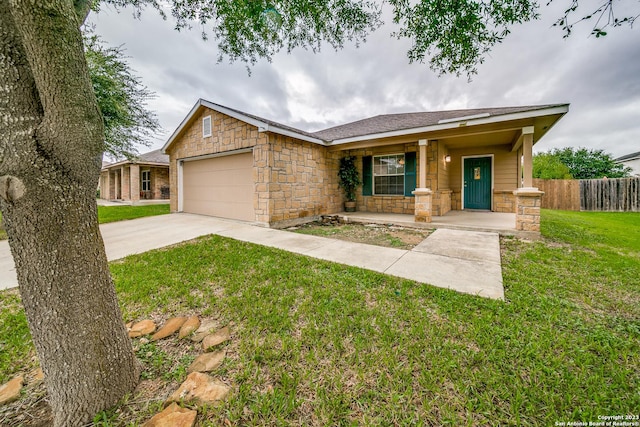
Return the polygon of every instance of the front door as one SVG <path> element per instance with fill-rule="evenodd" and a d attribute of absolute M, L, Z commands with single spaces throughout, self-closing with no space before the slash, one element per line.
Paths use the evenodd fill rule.
<path fill-rule="evenodd" d="M 491 157 L 483 157 L 481 158 L 468 158 L 464 159 L 464 209 L 491 210 Z"/>

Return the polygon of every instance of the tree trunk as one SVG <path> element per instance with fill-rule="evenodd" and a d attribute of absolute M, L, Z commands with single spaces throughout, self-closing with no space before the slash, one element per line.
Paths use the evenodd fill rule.
<path fill-rule="evenodd" d="M 77 17 L 72 0 L 3 1 L 0 6 L 0 206 L 16 267 L 21 296 L 36 349 L 43 371 L 56 426 L 85 425 L 99 411 L 112 406 L 135 387 L 138 379 L 138 367 L 123 323 L 98 226 L 95 193 L 101 163 L 104 129 L 86 67 L 79 27 L 82 18 Z"/>

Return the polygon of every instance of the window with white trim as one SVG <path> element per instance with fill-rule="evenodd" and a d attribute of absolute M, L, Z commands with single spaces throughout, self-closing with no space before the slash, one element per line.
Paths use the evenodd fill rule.
<path fill-rule="evenodd" d="M 374 194 L 379 195 L 404 195 L 405 165 L 405 154 L 396 154 L 394 155 L 373 156 L 373 166 Z"/>
<path fill-rule="evenodd" d="M 212 120 L 211 116 L 206 116 L 205 118 L 204 116 L 202 123 L 202 127 L 203 137 L 208 137 L 212 136 Z"/>
<path fill-rule="evenodd" d="M 151 182 L 150 177 L 150 170 L 143 170 L 141 173 L 141 181 L 142 187 L 141 191 L 149 191 L 151 190 L 150 183 Z"/>

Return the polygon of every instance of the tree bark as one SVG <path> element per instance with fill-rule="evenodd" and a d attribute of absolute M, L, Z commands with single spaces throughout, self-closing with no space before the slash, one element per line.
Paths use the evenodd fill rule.
<path fill-rule="evenodd" d="M 123 323 L 98 226 L 95 191 L 100 170 L 104 137 L 102 121 L 87 71 L 79 26 L 81 22 L 73 8 L 82 2 L 68 0 L 4 1 L 0 2 L 0 206 L 16 267 L 21 296 L 36 349 L 43 371 L 56 426 L 85 425 L 98 412 L 111 406 L 134 388 L 138 379 L 138 366 Z"/>

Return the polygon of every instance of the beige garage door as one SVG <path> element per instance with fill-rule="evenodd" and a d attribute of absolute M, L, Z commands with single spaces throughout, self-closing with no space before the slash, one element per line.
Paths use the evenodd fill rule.
<path fill-rule="evenodd" d="M 183 166 L 183 212 L 194 213 L 250 221 L 255 221 L 254 206 L 253 153 L 244 153 L 235 155 L 192 161 L 184 161 Z"/>

